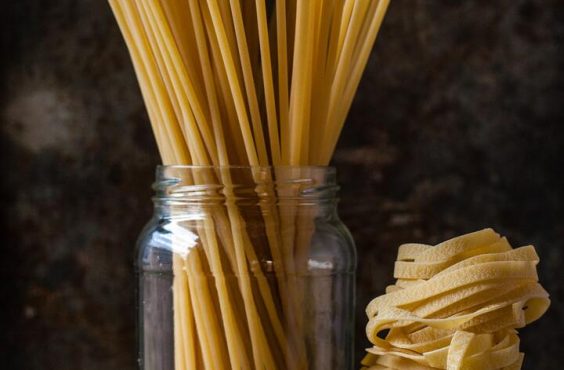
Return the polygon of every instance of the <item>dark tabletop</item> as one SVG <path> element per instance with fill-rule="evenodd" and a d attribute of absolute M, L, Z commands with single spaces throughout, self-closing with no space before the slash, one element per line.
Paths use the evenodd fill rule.
<path fill-rule="evenodd" d="M 526 353 L 526 369 L 543 370 L 564 363 L 564 256 L 564 2 L 560 0 L 393 0 L 334 159 L 342 186 L 340 214 L 355 236 L 361 260 L 358 276 L 357 346 L 359 357 L 368 344 L 364 337 L 364 305 L 390 283 L 395 251 L 400 243 L 411 241 L 435 243 L 455 235 L 490 226 L 507 236 L 514 245 L 535 244 L 543 262 L 539 265 L 541 281 L 552 296 L 553 306 L 543 319 L 522 331 L 522 348 Z M 158 156 L 128 55 L 105 0 L 22 0 L 5 2 L 1 14 L 0 118 L 2 245 L 0 264 L 0 361 L 5 369 L 123 370 L 135 368 L 132 254 L 136 236 L 151 212 L 150 185 Z"/>

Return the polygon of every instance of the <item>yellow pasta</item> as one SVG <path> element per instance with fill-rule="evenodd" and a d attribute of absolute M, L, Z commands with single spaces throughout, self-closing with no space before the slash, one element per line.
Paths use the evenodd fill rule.
<path fill-rule="evenodd" d="M 175 255 L 173 259 L 174 363 L 175 369 L 269 369 L 308 369 L 308 357 L 303 340 L 304 323 L 300 315 L 305 297 L 294 274 L 304 261 L 313 228 L 313 214 L 297 216 L 294 204 L 278 207 L 271 202 L 275 195 L 290 196 L 272 185 L 279 165 L 328 165 L 359 80 L 390 0 L 109 0 L 131 55 L 161 157 L 165 165 L 217 166 L 207 171 L 194 171 L 187 184 L 224 184 L 224 207 L 211 208 L 209 217 L 196 222 L 201 247 L 185 256 Z M 274 166 L 270 179 L 253 179 L 263 184 L 256 194 L 260 199 L 261 219 L 266 235 L 265 245 L 258 245 L 245 228 L 247 220 L 238 207 L 233 188 L 235 182 L 226 166 Z M 257 250 L 268 250 L 274 264 L 276 282 L 269 281 L 259 263 Z M 213 275 L 213 281 L 201 277 L 207 274 Z M 235 275 L 235 284 L 227 281 Z"/>
<path fill-rule="evenodd" d="M 519 340 L 516 330 L 540 318 L 548 309 L 550 302 L 548 294 L 538 282 L 536 269 L 539 259 L 533 246 L 529 246 L 513 249 L 507 240 L 488 228 L 480 231 L 457 237 L 434 246 L 419 244 L 408 244 L 400 246 L 394 272 L 396 283 L 388 287 L 385 294 L 372 300 L 366 309 L 369 320 L 366 330 L 368 338 L 373 344 L 363 362 L 366 370 L 385 369 L 414 369 L 481 370 L 520 369 L 524 357 L 519 351 Z M 389 331 L 385 337 L 380 336 L 383 331 Z"/>

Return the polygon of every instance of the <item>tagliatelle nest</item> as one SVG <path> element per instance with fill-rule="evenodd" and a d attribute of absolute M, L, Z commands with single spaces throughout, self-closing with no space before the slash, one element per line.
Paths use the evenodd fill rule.
<path fill-rule="evenodd" d="M 390 369 L 412 370 L 427 369 L 470 370 L 521 369 L 524 355 L 519 352 L 519 338 L 515 329 L 523 327 L 541 317 L 550 305 L 549 295 L 538 282 L 536 267 L 540 259 L 532 245 L 513 249 L 506 239 L 501 237 L 491 229 L 484 230 L 457 237 L 434 246 L 419 244 L 405 244 L 400 247 L 394 273 L 397 282 L 386 289 L 386 294 L 372 300 L 366 310 L 369 320 L 366 330 L 368 338 L 373 344 L 363 362 L 365 370 Z M 384 339 L 380 337 L 385 330 L 389 330 Z"/>

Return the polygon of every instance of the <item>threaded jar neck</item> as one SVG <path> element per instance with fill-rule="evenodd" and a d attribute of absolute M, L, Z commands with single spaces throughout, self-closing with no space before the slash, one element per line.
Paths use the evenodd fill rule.
<path fill-rule="evenodd" d="M 153 185 L 155 192 L 154 201 L 156 206 L 223 204 L 232 203 L 239 205 L 280 204 L 289 203 L 302 206 L 313 205 L 336 205 L 339 188 L 336 181 L 336 171 L 334 167 L 316 166 L 293 167 L 289 166 L 274 167 L 226 166 L 158 166 L 156 172 L 156 179 Z"/>

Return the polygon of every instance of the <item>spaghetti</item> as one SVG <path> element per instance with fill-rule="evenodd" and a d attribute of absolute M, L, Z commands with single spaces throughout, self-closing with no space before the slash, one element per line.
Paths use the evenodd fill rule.
<path fill-rule="evenodd" d="M 198 165 L 219 167 L 219 172 L 196 171 L 191 181 L 195 184 L 221 183 L 225 185 L 225 208 L 212 209 L 213 216 L 199 222 L 197 231 L 203 247 L 186 256 L 174 255 L 173 271 L 175 369 L 307 369 L 307 355 L 300 339 L 304 324 L 295 313 L 300 310 L 303 294 L 292 277 L 299 265 L 313 220 L 296 220 L 292 204 L 280 214 L 266 202 L 262 204 L 267 243 L 276 269 L 277 283 L 273 286 L 257 266 L 256 247 L 244 228 L 245 220 L 229 190 L 233 181 L 226 165 L 274 166 L 273 177 L 277 166 L 328 165 L 390 0 L 110 0 L 111 6 L 130 52 L 163 163 L 167 165 Z M 277 194 L 266 185 L 261 194 L 272 199 Z M 213 282 L 199 278 L 208 270 L 214 277 Z M 235 288 L 227 282 L 227 276 L 238 276 Z"/>

